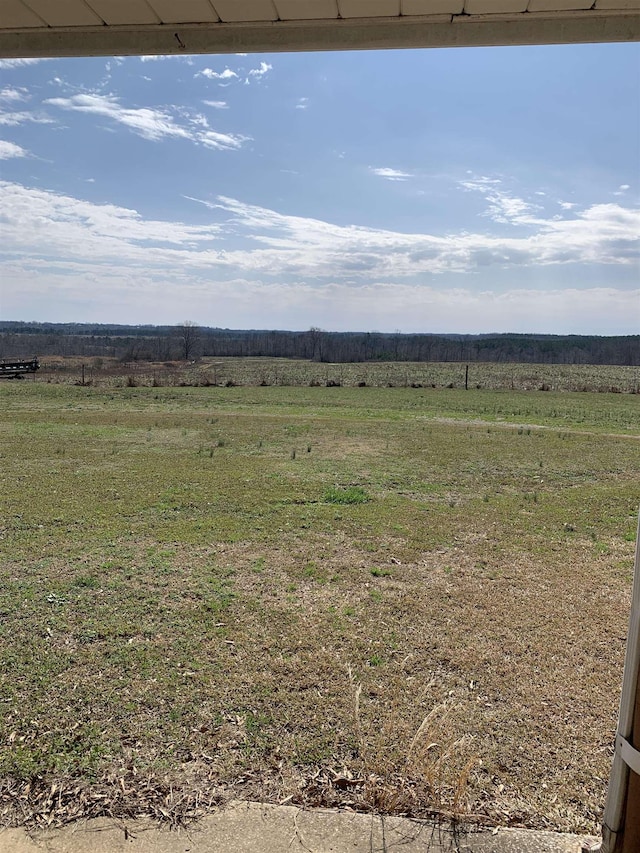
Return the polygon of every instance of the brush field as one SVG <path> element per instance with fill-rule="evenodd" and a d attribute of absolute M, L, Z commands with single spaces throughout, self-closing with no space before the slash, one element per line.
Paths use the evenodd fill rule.
<path fill-rule="evenodd" d="M 81 384 L 83 375 L 85 383 L 97 387 L 178 386 L 295 386 L 364 387 L 465 388 L 465 364 L 457 362 L 377 362 L 332 364 L 312 361 L 262 357 L 220 358 L 206 357 L 193 362 L 175 361 L 164 362 L 124 361 L 113 358 L 69 356 L 44 358 L 38 377 L 39 381 Z M 487 362 L 469 364 L 468 387 L 477 390 L 523 390 L 596 392 L 640 394 L 640 367 L 629 366 L 558 364 L 526 364 Z"/>

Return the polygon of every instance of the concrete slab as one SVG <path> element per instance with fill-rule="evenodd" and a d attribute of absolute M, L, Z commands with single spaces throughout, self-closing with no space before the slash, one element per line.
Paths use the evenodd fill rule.
<path fill-rule="evenodd" d="M 0 831 L 0 853 L 142 853 L 580 853 L 585 838 L 548 832 L 505 829 L 461 832 L 427 822 L 330 810 L 303 810 L 296 807 L 243 802 L 233 804 L 185 829 L 173 831 L 142 821 L 119 822 L 103 819 L 81 822 L 58 830 L 27 832 L 23 829 L 7 829 Z"/>

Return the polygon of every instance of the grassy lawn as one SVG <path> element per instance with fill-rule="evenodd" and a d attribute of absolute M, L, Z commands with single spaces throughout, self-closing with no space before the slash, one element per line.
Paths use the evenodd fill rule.
<path fill-rule="evenodd" d="M 599 825 L 611 759 L 627 626 L 637 507 L 640 437 L 638 396 L 625 394 L 368 387 L 90 388 L 26 382 L 0 385 L 0 779 L 0 808 L 6 821 L 55 822 L 83 814 L 148 812 L 176 820 L 231 795 L 280 802 L 339 805 L 423 815 L 432 810 L 463 812 L 501 823 L 588 832 Z"/>

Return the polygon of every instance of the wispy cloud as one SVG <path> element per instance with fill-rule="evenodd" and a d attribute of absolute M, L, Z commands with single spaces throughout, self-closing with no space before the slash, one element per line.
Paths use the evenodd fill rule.
<path fill-rule="evenodd" d="M 377 168 L 375 167 L 369 167 L 371 172 L 375 175 L 391 181 L 405 181 L 414 176 L 410 173 L 395 169 L 386 167 Z"/>
<path fill-rule="evenodd" d="M 163 110 L 150 108 L 124 108 L 115 96 L 94 94 L 77 94 L 67 98 L 56 98 L 48 99 L 45 103 L 67 110 L 94 114 L 108 118 L 129 128 L 138 135 L 150 140 L 158 140 L 164 137 L 177 137 L 188 138 L 189 134 L 185 129 L 177 125 L 171 115 Z"/>
<path fill-rule="evenodd" d="M 20 146 L 11 142 L 0 140 L 0 160 L 27 156 L 28 152 Z"/>
<path fill-rule="evenodd" d="M 444 235 L 406 233 L 366 228 L 361 226 L 339 226 L 318 220 L 287 215 L 227 198 L 219 198 L 211 207 L 228 211 L 232 216 L 229 224 L 241 229 L 258 246 L 249 253 L 238 255 L 237 261 L 249 268 L 262 268 L 271 272 L 302 272 L 320 277 L 339 275 L 354 277 L 401 277 L 448 272 L 471 272 L 491 266 L 506 268 L 524 265 L 550 265 L 574 263 L 629 264 L 637 262 L 640 225 L 640 211 L 609 204 L 594 205 L 571 219 L 534 219 L 520 212 L 523 206 L 508 198 L 501 208 L 512 211 L 517 226 L 525 215 L 533 233 L 502 236 L 465 232 Z"/>
<path fill-rule="evenodd" d="M 220 133 L 212 130 L 206 130 L 197 134 L 197 138 L 200 143 L 206 147 L 222 150 L 240 149 L 245 142 L 249 140 L 249 137 L 238 135 Z"/>
<path fill-rule="evenodd" d="M 300 97 L 294 108 L 301 110 L 306 110 L 309 105 L 309 97 Z"/>
<path fill-rule="evenodd" d="M 216 100 L 203 100 L 203 103 L 206 105 L 216 109 L 227 109 L 230 107 L 226 101 Z"/>
<path fill-rule="evenodd" d="M 194 55 L 179 53 L 181 54 L 174 54 L 142 55 L 138 58 L 142 63 L 170 60 L 175 60 L 190 65 L 194 64 Z M 118 56 L 116 59 L 120 59 Z"/>
<path fill-rule="evenodd" d="M 619 186 L 618 190 L 613 193 L 614 196 L 622 196 L 630 189 L 630 185 L 628 184 L 623 184 Z"/>
<path fill-rule="evenodd" d="M 67 98 L 55 98 L 47 100 L 46 103 L 63 109 L 99 115 L 123 125 L 136 134 L 151 141 L 158 141 L 165 138 L 176 138 L 185 139 L 210 148 L 216 148 L 220 150 L 239 148 L 250 138 L 239 134 L 220 133 L 210 128 L 206 117 L 196 114 L 187 116 L 186 120 L 180 121 L 165 108 L 142 107 L 138 108 L 124 107 L 116 96 L 93 94 L 77 94 Z"/>
<path fill-rule="evenodd" d="M 211 226 L 190 226 L 180 222 L 146 220 L 133 210 L 98 204 L 6 182 L 0 185 L 0 206 L 5 212 L 5 247 L 14 246 L 13 251 L 35 257 L 56 256 L 94 266 L 106 258 L 112 263 L 157 268 L 170 264 L 210 271 L 215 268 L 264 276 L 291 276 L 324 281 L 340 279 L 362 283 L 373 280 L 397 281 L 448 272 L 469 273 L 490 267 L 507 268 L 575 264 L 632 264 L 637 262 L 640 211 L 609 204 L 594 205 L 571 218 L 541 220 L 533 232 L 502 236 L 465 232 L 443 235 L 395 232 L 354 225 L 344 226 L 316 219 L 285 214 L 227 197 L 199 201 L 212 211 Z"/>
<path fill-rule="evenodd" d="M 176 221 L 146 219 L 134 210 L 110 204 L 97 204 L 54 192 L 30 188 L 14 183 L 0 181 L 0 206 L 7 212 L 6 227 L 6 238 L 3 242 L 3 252 L 11 251 L 18 254 L 27 246 L 41 245 L 33 258 L 46 257 L 68 263 L 80 261 L 98 266 L 106 260 L 126 264 L 149 263 L 153 266 L 182 257 L 222 233 L 220 225 L 193 226 Z M 163 257 L 163 261 L 153 262 L 154 253 Z"/>
<path fill-rule="evenodd" d="M 236 71 L 226 66 L 221 72 L 208 67 L 202 69 L 194 74 L 194 78 L 203 77 L 209 80 L 217 80 L 219 85 L 225 87 L 234 82 L 243 82 L 248 85 L 252 82 L 259 82 L 274 68 L 271 64 L 261 60 L 259 67 L 249 69 L 247 72 L 241 67 Z"/>
<path fill-rule="evenodd" d="M 0 101 L 11 102 L 15 102 L 24 100 L 28 98 L 28 91 L 22 87 L 18 88 L 6 87 L 0 90 Z"/>
<path fill-rule="evenodd" d="M 562 201 L 558 202 L 559 206 L 564 210 L 571 210 L 576 207 L 577 207 L 577 204 L 573 202 L 569 202 Z"/>
<path fill-rule="evenodd" d="M 29 122 L 43 124 L 52 123 L 52 119 L 47 116 L 40 110 L 32 111 L 24 109 L 24 105 L 19 102 L 28 101 L 30 97 L 28 90 L 23 87 L 4 87 L 0 92 L 0 125 L 5 126 L 15 126 Z M 15 110 L 15 105 L 20 104 L 23 109 Z M 3 104 L 12 107 L 12 109 L 5 108 Z"/>
<path fill-rule="evenodd" d="M 477 192 L 483 195 L 488 205 L 483 215 L 500 224 L 525 225 L 539 225 L 544 221 L 535 219 L 534 214 L 542 209 L 539 205 L 530 203 L 502 188 L 503 179 L 487 176 L 477 176 L 459 182 L 459 186 L 466 191 Z"/>
<path fill-rule="evenodd" d="M 512 236 L 493 236 L 463 232 L 443 235 L 390 231 L 290 215 L 225 197 L 198 201 L 211 211 L 210 224 L 193 225 L 180 221 L 147 219 L 135 210 L 108 204 L 96 204 L 70 196 L 0 181 L 0 209 L 4 211 L 2 280 L 25 281 L 36 291 L 46 277 L 58 277 L 67 293 L 77 284 L 78 289 L 127 288 L 137 292 L 143 279 L 151 292 L 161 293 L 170 278 L 181 283 L 187 293 L 197 291 L 210 302 L 213 292 L 233 301 L 243 296 L 252 310 L 272 304 L 299 305 L 328 325 L 332 306 L 339 304 L 345 309 L 344 322 L 361 327 L 364 316 L 369 327 L 406 327 L 406 317 L 425 322 L 433 329 L 436 317 L 442 317 L 442 327 L 451 329 L 453 315 L 468 329 L 524 328 L 552 330 L 553 323 L 565 323 L 564 329 L 585 329 L 587 313 L 597 319 L 600 310 L 619 323 L 627 322 L 637 304 L 638 292 L 607 287 L 550 291 L 474 292 L 473 287 L 436 289 L 431 275 L 444 272 L 472 273 L 487 267 L 510 268 L 591 263 L 620 265 L 636 263 L 640 211 L 613 204 L 595 204 L 570 218 L 541 220 L 537 228 L 524 231 L 517 222 Z M 239 291 L 224 284 L 226 278 L 244 282 Z M 282 322 L 291 326 L 295 315 L 283 315 Z"/>
<path fill-rule="evenodd" d="M 0 125 L 5 126 L 16 126 L 27 123 L 48 124 L 54 123 L 53 119 L 40 111 L 4 111 L 0 108 Z"/>
<path fill-rule="evenodd" d="M 0 59 L 0 69 L 10 69 L 38 63 L 49 60 L 51 58 L 39 57 L 37 58 L 10 58 Z"/>
<path fill-rule="evenodd" d="M 269 63 L 262 61 L 258 68 L 249 69 L 248 76 L 253 78 L 260 79 L 264 77 L 267 73 L 273 69 L 273 66 Z"/>
<path fill-rule="evenodd" d="M 218 80 L 227 81 L 236 79 L 240 76 L 234 71 L 227 67 L 221 72 L 217 72 L 212 69 L 207 67 L 196 73 L 193 77 L 204 77 L 211 80 Z"/>

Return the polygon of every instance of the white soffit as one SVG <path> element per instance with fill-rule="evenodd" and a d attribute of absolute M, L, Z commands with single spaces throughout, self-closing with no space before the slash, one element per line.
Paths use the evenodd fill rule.
<path fill-rule="evenodd" d="M 422 16 L 446 14 L 457 15 L 463 13 L 464 4 L 464 0 L 401 0 L 401 13 L 406 16 Z"/>
<path fill-rule="evenodd" d="M 529 0 L 465 0 L 465 12 L 470 15 L 495 14 L 524 13 L 527 9 Z"/>
<path fill-rule="evenodd" d="M 278 14 L 273 0 L 213 0 L 213 4 L 222 22 L 259 22 L 274 21 L 278 19 Z"/>
<path fill-rule="evenodd" d="M 511 0 L 0 0 L 0 57 L 17 57 L 193 53 L 219 53 L 438 47 L 595 42 L 640 41 L 640 0 Z"/>
<path fill-rule="evenodd" d="M 144 0 L 91 0 L 90 7 L 104 20 L 107 25 L 114 26 L 149 24 L 160 24 L 161 19 L 152 9 L 149 3 Z M 50 0 L 49 7 L 56 6 L 56 0 Z"/>
<path fill-rule="evenodd" d="M 400 14 L 400 0 L 338 0 L 338 5 L 341 17 L 346 18 L 356 17 L 363 18 L 388 17 L 398 17 Z"/>
<path fill-rule="evenodd" d="M 163 24 L 178 23 L 207 23 L 218 22 L 219 18 L 209 0 L 182 0 L 178 3 L 173 0 L 154 0 L 153 7 Z"/>
<path fill-rule="evenodd" d="M 2 0 L 0 7 L 0 26 L 14 28 L 23 28 L 42 27 L 44 20 L 38 17 L 33 11 L 18 0 Z"/>
<path fill-rule="evenodd" d="M 54 3 L 49 0 L 28 0 L 28 5 L 41 19 L 40 27 L 46 22 L 49 26 L 56 27 L 83 26 L 102 26 L 104 22 L 101 17 L 81 0 L 60 0 Z M 0 1 L 0 22 L 2 18 L 1 8 L 4 4 Z"/>
<path fill-rule="evenodd" d="M 531 12 L 565 11 L 576 10 L 588 10 L 593 4 L 593 0 L 529 0 L 528 11 Z"/>
<path fill-rule="evenodd" d="M 596 0 L 595 8 L 601 10 L 605 9 L 608 10 L 635 10 L 637 14 L 639 10 L 639 4 L 638 0 Z"/>
<path fill-rule="evenodd" d="M 280 19 L 284 21 L 289 20 L 334 20 L 338 18 L 339 14 L 337 0 L 276 0 L 276 6 Z"/>

